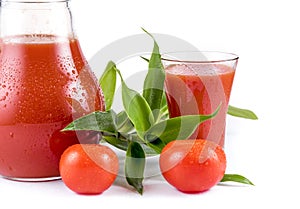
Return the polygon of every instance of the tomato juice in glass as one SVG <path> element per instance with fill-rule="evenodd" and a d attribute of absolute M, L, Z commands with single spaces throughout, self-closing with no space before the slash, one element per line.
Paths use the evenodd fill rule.
<path fill-rule="evenodd" d="M 205 115 L 213 113 L 221 104 L 218 114 L 213 119 L 206 121 L 199 125 L 197 129 L 190 138 L 206 139 L 214 142 L 224 147 L 225 127 L 227 110 L 238 58 L 236 55 L 232 54 L 217 52 L 182 52 L 180 53 L 170 53 L 168 58 L 163 58 L 163 62 L 165 66 L 166 77 L 165 82 L 165 87 L 170 117 L 175 117 L 183 115 L 189 115 L 200 114 Z"/>
<path fill-rule="evenodd" d="M 98 138 L 91 132 L 60 132 L 63 128 L 73 120 L 96 110 L 104 110 L 104 104 L 101 90 L 94 75 L 88 65 L 82 53 L 77 39 L 43 34 L 39 35 L 26 35 L 10 36 L 0 39 L 0 175 L 11 178 L 38 178 L 59 177 L 59 171 L 58 166 L 61 153 L 69 146 L 76 143 L 92 143 Z"/>

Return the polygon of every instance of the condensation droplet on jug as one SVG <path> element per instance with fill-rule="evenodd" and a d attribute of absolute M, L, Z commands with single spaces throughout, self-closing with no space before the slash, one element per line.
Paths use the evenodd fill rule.
<path fill-rule="evenodd" d="M 14 133 L 12 132 L 9 133 L 9 134 L 12 139 L 14 137 Z"/>
<path fill-rule="evenodd" d="M 1 98 L 0 96 L 0 101 L 2 101 L 6 100 L 6 96 L 2 96 Z"/>

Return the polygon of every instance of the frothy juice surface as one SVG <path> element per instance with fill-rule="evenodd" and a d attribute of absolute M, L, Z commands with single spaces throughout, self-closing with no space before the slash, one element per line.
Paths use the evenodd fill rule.
<path fill-rule="evenodd" d="M 96 110 L 104 110 L 104 105 L 101 90 L 95 77 L 88 66 L 86 61 L 82 54 L 78 40 L 58 37 L 49 35 L 31 36 L 22 36 L 8 37 L 0 40 L 0 175 L 19 178 L 41 178 L 59 176 L 58 163 L 62 152 L 69 146 L 80 141 L 78 134 L 72 132 L 64 133 L 59 131 L 74 119 L 87 114 Z M 85 137 L 91 133 L 82 133 L 80 138 Z"/>
<path fill-rule="evenodd" d="M 210 114 L 214 112 L 220 104 L 222 105 L 218 115 L 213 119 L 205 122 L 201 124 L 191 138 L 207 139 L 215 142 L 223 146 L 224 144 L 225 125 L 227 108 L 235 72 L 235 70 L 227 66 L 219 64 L 209 64 L 199 63 L 197 64 L 180 64 L 170 65 L 165 68 L 166 72 L 166 76 L 165 85 L 170 117 L 175 117 L 183 115 L 200 114 Z"/>

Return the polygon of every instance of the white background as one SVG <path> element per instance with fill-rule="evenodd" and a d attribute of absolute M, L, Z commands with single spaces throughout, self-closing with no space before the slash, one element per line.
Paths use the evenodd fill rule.
<path fill-rule="evenodd" d="M 256 186 L 217 186 L 204 193 L 192 195 L 182 194 L 174 189 L 159 178 L 146 180 L 144 194 L 141 196 L 116 184 L 102 194 L 95 196 L 86 196 L 78 195 L 67 189 L 61 181 L 38 183 L 22 183 L 0 179 L 0 199 L 1 205 L 20 206 L 27 208 L 64 208 L 149 208 L 182 206 L 186 208 L 245 208 L 262 207 L 299 208 L 299 171 L 300 161 L 299 147 L 299 122 L 296 117 L 300 117 L 299 89 L 299 57 L 300 41 L 299 22 L 300 18 L 299 7 L 296 0 L 272 1 L 254 0 L 250 1 L 232 0 L 211 0 L 207 1 L 193 0 L 180 1 L 172 0 L 153 0 L 149 1 L 135 0 L 112 0 L 108 1 L 94 0 L 72 0 L 72 6 L 76 31 L 87 59 L 91 58 L 98 50 L 116 40 L 130 35 L 142 33 L 140 27 L 145 27 L 149 32 L 173 35 L 190 42 L 202 50 L 214 50 L 232 52 L 239 54 L 240 58 L 235 79 L 230 103 L 236 106 L 248 108 L 254 111 L 259 117 L 259 121 L 252 121 L 228 117 L 228 129 L 225 148 L 228 162 L 227 172 L 243 174 L 252 180 Z"/>

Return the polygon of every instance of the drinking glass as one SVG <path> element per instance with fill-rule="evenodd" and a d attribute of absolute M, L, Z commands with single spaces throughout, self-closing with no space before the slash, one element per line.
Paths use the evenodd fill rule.
<path fill-rule="evenodd" d="M 213 119 L 206 121 L 199 125 L 197 129 L 190 138 L 195 139 L 206 139 L 214 142 L 222 146 L 224 146 L 226 120 L 226 115 L 238 59 L 237 55 L 230 53 L 210 51 L 194 51 L 190 52 L 176 52 L 164 54 L 162 59 L 166 73 L 165 86 L 167 100 L 170 118 L 185 115 L 191 115 L 200 114 L 205 115 L 213 113 L 221 104 L 218 114 Z"/>

